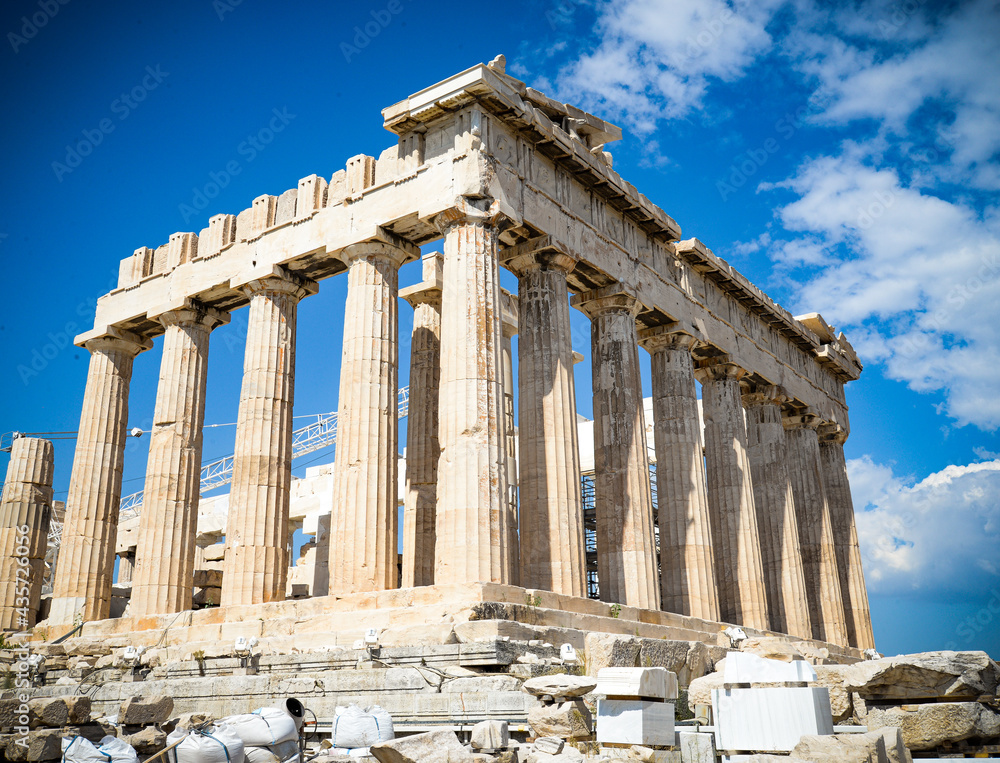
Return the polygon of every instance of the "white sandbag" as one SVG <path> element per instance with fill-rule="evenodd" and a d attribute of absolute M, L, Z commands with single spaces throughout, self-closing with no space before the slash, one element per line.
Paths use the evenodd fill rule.
<path fill-rule="evenodd" d="M 332 741 L 334 747 L 351 749 L 367 747 L 379 741 L 379 730 L 376 718 L 353 704 L 346 708 L 338 707 L 334 723 Z"/>
<path fill-rule="evenodd" d="M 188 731 L 178 728 L 167 737 L 168 747 L 179 739 L 184 739 L 179 744 L 167 753 L 168 759 L 172 763 L 245 763 L 244 745 L 241 739 L 229 726 L 214 726 L 208 731 Z"/>
<path fill-rule="evenodd" d="M 380 742 L 395 740 L 394 728 L 392 718 L 389 712 L 383 708 L 377 705 L 367 708 L 367 712 L 373 716 L 376 720 Z"/>
<path fill-rule="evenodd" d="M 295 721 L 289 714 L 282 710 L 275 708 L 263 708 L 252 713 L 233 716 L 222 719 L 219 723 L 232 729 L 240 738 L 246 746 L 265 747 L 292 740 L 297 740 L 298 736 Z"/>
<path fill-rule="evenodd" d="M 109 756 L 111 763 L 138 763 L 138 755 L 136 751 L 133 747 L 123 740 L 107 734 L 102 740 L 99 747 L 99 751 Z"/>
<path fill-rule="evenodd" d="M 289 740 L 278 744 L 263 747 L 245 746 L 245 763 L 298 763 L 299 747 L 297 740 Z"/>
<path fill-rule="evenodd" d="M 61 743 L 62 749 L 62 763 L 111 763 L 111 755 L 101 751 L 90 741 L 80 736 L 63 738 Z"/>
<path fill-rule="evenodd" d="M 366 747 L 360 748 L 354 748 L 349 751 L 349 756 L 354 757 L 365 757 L 370 755 L 370 748 Z"/>

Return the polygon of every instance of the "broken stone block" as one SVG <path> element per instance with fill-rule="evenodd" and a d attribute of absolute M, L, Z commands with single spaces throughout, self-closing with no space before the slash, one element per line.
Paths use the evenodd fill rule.
<path fill-rule="evenodd" d="M 159 695 L 147 698 L 139 697 L 130 697 L 122 702 L 119 713 L 118 722 L 123 725 L 147 725 L 166 722 L 173 710 L 173 699 L 168 696 Z"/>
<path fill-rule="evenodd" d="M 190 712 L 186 713 L 182 713 L 174 722 L 175 727 L 187 729 L 208 725 L 215 720 L 215 716 L 204 713 L 195 713 Z"/>
<path fill-rule="evenodd" d="M 946 743 L 954 743 L 969 739 L 992 741 L 1000 737 L 1000 714 L 986 705 L 975 702 L 944 702 L 940 703 L 925 703 L 892 707 L 868 707 L 867 726 L 872 731 L 888 727 L 899 727 L 906 747 L 915 751 L 932 750 Z"/>
<path fill-rule="evenodd" d="M 853 714 L 853 707 L 850 694 L 843 685 L 843 674 L 848 666 L 840 665 L 819 665 L 814 666 L 817 676 L 815 686 L 829 688 L 831 709 L 833 716 L 834 723 L 838 724 L 849 720 Z"/>
<path fill-rule="evenodd" d="M 133 731 L 127 727 L 121 731 L 125 732 L 118 737 L 133 747 L 139 754 L 151 754 L 159 752 L 165 748 L 167 734 L 155 726 L 147 726 Z"/>
<path fill-rule="evenodd" d="M 571 746 L 565 746 L 560 754 L 554 755 L 538 751 L 536 751 L 527 756 L 525 763 L 582 763 L 584 759 L 584 755 L 575 748 Z"/>
<path fill-rule="evenodd" d="M 55 729 L 41 729 L 28 732 L 26 745 L 22 735 L 16 734 L 8 737 L 5 753 L 7 761 L 25 761 L 32 763 L 43 761 L 56 761 L 61 759 L 62 755 L 61 743 L 62 737 L 62 731 Z"/>
<path fill-rule="evenodd" d="M 774 637 L 757 637 L 747 639 L 740 643 L 740 652 L 753 654 L 761 658 L 777 660 L 784 662 L 790 662 L 804 659 L 804 655 L 794 645 L 783 639 Z"/>
<path fill-rule="evenodd" d="M 984 695 L 995 695 L 1000 684 L 1000 666 L 983 651 L 939 651 L 892 657 L 856 663 L 843 672 L 845 688 L 871 700 L 944 699 L 974 699 Z"/>
<path fill-rule="evenodd" d="M 596 676 L 600 669 L 608 667 L 634 667 L 638 666 L 641 648 L 639 640 L 633 637 L 598 633 L 587 633 L 585 640 L 585 649 L 587 670 L 590 675 Z"/>
<path fill-rule="evenodd" d="M 564 740 L 557 737 L 548 736 L 536 738 L 533 744 L 535 751 L 552 755 L 557 755 L 562 752 L 565 745 Z"/>
<path fill-rule="evenodd" d="M 905 747 L 895 739 L 880 732 L 869 732 L 833 735 L 804 735 L 793 749 L 790 757 L 783 760 L 798 761 L 809 761 L 813 763 L 911 763 L 912 759 Z"/>
<path fill-rule="evenodd" d="M 91 702 L 89 697 L 77 696 L 68 696 L 64 697 L 37 698 L 29 701 L 29 728 L 59 728 L 68 724 L 88 723 L 90 719 L 90 712 Z"/>
<path fill-rule="evenodd" d="M 686 763 L 715 763 L 716 759 L 714 743 L 714 735 L 708 733 L 685 731 L 679 731 L 678 736 L 682 760 Z"/>
<path fill-rule="evenodd" d="M 597 684 L 595 679 L 585 676 L 576 676 L 565 674 L 556 674 L 536 677 L 525 681 L 522 687 L 523 690 L 535 696 L 570 697 L 580 697 L 594 690 Z"/>
<path fill-rule="evenodd" d="M 662 700 L 676 699 L 678 692 L 677 679 L 675 674 L 660 667 L 654 668 L 605 668 L 599 671 L 596 690 L 598 694 L 635 698 L 646 698 Z"/>
<path fill-rule="evenodd" d="M 472 763 L 472 755 L 467 751 L 453 731 L 447 730 L 438 730 L 377 743 L 370 747 L 370 754 L 382 763 Z"/>
<path fill-rule="evenodd" d="M 558 703 L 538 706 L 529 710 L 528 722 L 535 737 L 558 737 L 564 739 L 583 739 L 591 737 L 593 726 L 593 717 L 583 700 L 577 699 Z"/>
<path fill-rule="evenodd" d="M 695 705 L 711 705 L 711 694 L 713 690 L 722 688 L 724 683 L 724 672 L 720 670 L 693 680 L 690 684 L 688 690 L 688 705 L 693 709 Z"/>
<path fill-rule="evenodd" d="M 474 750 L 501 750 L 507 748 L 509 744 L 509 730 L 507 721 L 483 721 L 473 726 L 471 734 L 471 745 Z"/>

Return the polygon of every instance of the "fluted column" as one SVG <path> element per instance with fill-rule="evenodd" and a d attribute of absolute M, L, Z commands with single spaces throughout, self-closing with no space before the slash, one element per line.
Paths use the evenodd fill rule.
<path fill-rule="evenodd" d="M 233 478 L 227 524 L 221 605 L 251 604 L 284 599 L 288 565 L 287 531 L 291 478 L 292 432 L 297 304 L 303 297 L 316 291 L 316 283 L 283 272 L 250 281 L 242 287 L 250 300 L 243 377 L 234 450 Z"/>
<path fill-rule="evenodd" d="M 132 585 L 135 565 L 135 552 L 126 552 L 118 556 L 118 573 L 116 583 L 118 585 Z"/>
<path fill-rule="evenodd" d="M 522 253 L 506 261 L 506 266 L 518 275 L 519 333 L 519 426 L 520 568 L 521 586 L 581 597 L 586 597 L 585 556 L 578 435 L 567 275 L 575 263 L 565 255 L 550 251 Z"/>
<path fill-rule="evenodd" d="M 152 345 L 149 341 L 123 331 L 88 340 L 85 345 L 91 356 L 71 477 L 49 620 L 54 624 L 70 624 L 79 616 L 85 621 L 104 619 L 109 617 L 128 412 L 128 397 L 134 357 Z"/>
<path fill-rule="evenodd" d="M 757 384 L 745 384 L 743 402 L 746 412 L 748 448 L 771 625 L 772 630 L 804 638 L 812 638 L 812 633 L 795 506 L 789 473 L 781 408 L 789 399 L 780 387 Z"/>
<path fill-rule="evenodd" d="M 0 610 L 0 630 L 23 631 L 36 625 L 44 574 L 44 561 L 52 509 L 53 492 L 52 488 L 54 451 L 51 441 L 29 437 L 19 437 L 12 442 L 8 467 L 0 504 Z"/>
<path fill-rule="evenodd" d="M 510 545 L 501 348 L 502 342 L 497 251 L 497 219 L 491 211 L 481 212 L 469 202 L 439 215 L 437 222 L 444 234 L 444 270 L 442 303 L 440 400 L 447 401 L 439 408 L 439 459 L 436 521 L 435 582 L 509 582 L 513 559 Z"/>
<path fill-rule="evenodd" d="M 501 373 L 502 379 L 504 424 L 507 477 L 507 514 L 508 542 L 510 565 L 508 582 L 512 585 L 521 585 L 520 576 L 519 497 L 518 470 L 518 456 L 516 446 L 516 430 L 514 412 L 513 339 L 518 333 L 517 299 L 504 289 L 501 289 Z"/>
<path fill-rule="evenodd" d="M 720 619 L 701 431 L 691 350 L 695 337 L 660 327 L 640 331 L 640 343 L 651 355 L 651 365 L 656 462 L 662 608 L 666 611 L 716 621 Z"/>
<path fill-rule="evenodd" d="M 814 414 L 786 413 L 783 422 L 785 428 L 789 468 L 798 523 L 813 637 L 838 645 L 847 645 L 847 635 L 831 518 L 822 477 L 817 429 L 820 422 Z"/>
<path fill-rule="evenodd" d="M 440 370 L 441 284 L 443 257 L 439 252 L 423 257 L 423 282 L 399 292 L 415 309 L 410 346 L 409 408 L 407 426 L 406 469 L 406 489 L 403 522 L 402 588 L 434 584 L 437 486 L 437 471 L 440 452 L 438 432 Z"/>
<path fill-rule="evenodd" d="M 659 580 L 657 574 L 653 517 L 635 319 L 641 305 L 635 297 L 622 292 L 617 285 L 573 296 L 572 304 L 592 319 L 592 342 L 596 525 L 600 600 L 655 610 L 660 608 Z"/>
<path fill-rule="evenodd" d="M 381 243 L 363 243 L 346 248 L 340 256 L 348 266 L 348 290 L 345 308 L 343 350 L 341 366 L 336 457 L 334 472 L 334 503 L 331 517 L 330 594 L 395 589 L 397 582 L 398 505 L 397 469 L 398 311 L 398 269 L 408 255 L 408 250 Z"/>
<path fill-rule="evenodd" d="M 722 620 L 759 629 L 767 629 L 768 623 L 764 578 L 749 459 L 747 453 L 747 437 L 739 383 L 744 371 L 725 356 L 699 361 L 696 373 L 702 384 L 703 413 L 705 422 L 705 450 L 708 500 L 712 519 L 712 534 Z"/>
<path fill-rule="evenodd" d="M 854 511 L 843 446 L 848 434 L 837 424 L 829 424 L 819 427 L 819 447 L 823 481 L 829 507 L 849 644 L 863 650 L 875 648 L 869 605 L 856 526 Z"/>
<path fill-rule="evenodd" d="M 178 612 L 191 609 L 197 526 L 209 340 L 211 329 L 229 321 L 228 315 L 197 304 L 163 313 L 156 318 L 165 328 L 163 349 L 150 443 L 129 610 L 131 616 Z"/>

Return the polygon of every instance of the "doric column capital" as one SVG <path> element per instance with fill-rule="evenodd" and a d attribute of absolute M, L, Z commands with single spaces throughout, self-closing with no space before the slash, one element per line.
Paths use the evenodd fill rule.
<path fill-rule="evenodd" d="M 742 401 L 745 408 L 756 405 L 782 405 L 791 401 L 791 397 L 783 387 L 776 385 L 756 383 L 745 380 L 741 381 Z"/>
<path fill-rule="evenodd" d="M 355 260 L 362 258 L 377 258 L 388 262 L 393 266 L 397 268 L 409 259 L 419 256 L 419 248 L 408 244 L 399 246 L 380 241 L 371 241 L 350 245 L 339 252 L 339 259 L 349 266 Z"/>
<path fill-rule="evenodd" d="M 439 284 L 429 284 L 425 282 L 399 290 L 399 297 L 405 300 L 414 308 L 421 304 L 427 304 L 440 306 L 442 301 L 442 290 Z"/>
<path fill-rule="evenodd" d="M 211 308 L 195 300 L 186 299 L 182 305 L 159 311 L 147 311 L 147 317 L 156 320 L 166 328 L 174 325 L 185 326 L 189 325 L 204 326 L 209 330 L 229 323 L 231 317 L 229 313 Z"/>
<path fill-rule="evenodd" d="M 100 335 L 83 338 L 77 338 L 77 343 L 82 345 L 93 354 L 97 351 L 113 351 L 130 353 L 133 357 L 153 346 L 152 340 L 129 331 L 110 326 Z"/>
<path fill-rule="evenodd" d="M 608 286 L 580 293 L 571 298 L 570 304 L 584 313 L 593 320 L 607 313 L 626 313 L 634 318 L 641 309 L 642 305 L 638 298 L 626 292 L 620 282 Z"/>
<path fill-rule="evenodd" d="M 699 339 L 674 325 L 656 326 L 638 331 L 638 339 L 639 345 L 648 351 L 651 355 L 663 350 L 691 350 Z"/>
<path fill-rule="evenodd" d="M 820 443 L 836 443 L 842 445 L 846 442 L 849 434 L 843 427 L 835 422 L 823 422 L 819 427 L 818 432 Z"/>
<path fill-rule="evenodd" d="M 318 285 L 315 281 L 295 275 L 283 267 L 277 266 L 272 269 L 272 272 L 253 277 L 242 283 L 233 285 L 241 288 L 247 297 L 252 297 L 259 294 L 272 295 L 288 295 L 297 300 L 318 292 Z"/>
<path fill-rule="evenodd" d="M 508 218 L 500 210 L 500 202 L 490 199 L 469 199 L 462 196 L 456 205 L 439 213 L 433 218 L 432 222 L 443 234 L 453 227 L 459 225 L 473 225 L 491 228 L 501 228 Z"/>
<path fill-rule="evenodd" d="M 782 414 L 782 423 L 786 431 L 792 431 L 800 429 L 808 429 L 817 431 L 823 422 L 818 415 L 808 410 L 802 411 L 795 411 L 785 409 Z"/>
<path fill-rule="evenodd" d="M 524 274 L 533 270 L 546 270 L 559 271 L 567 274 L 575 268 L 578 262 L 577 258 L 569 254 L 566 246 L 550 235 L 543 235 L 501 250 L 500 255 L 501 262 L 506 268 L 520 277 Z"/>
<path fill-rule="evenodd" d="M 739 380 L 748 372 L 733 361 L 727 353 L 717 356 L 695 360 L 695 375 L 699 382 L 704 383 L 711 381 L 721 381 L 729 379 Z"/>

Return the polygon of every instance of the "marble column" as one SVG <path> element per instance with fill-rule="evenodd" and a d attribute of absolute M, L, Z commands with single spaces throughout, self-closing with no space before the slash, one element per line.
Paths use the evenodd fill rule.
<path fill-rule="evenodd" d="M 739 381 L 744 371 L 725 356 L 698 361 L 696 374 L 702 385 L 708 501 L 712 518 L 712 533 L 722 621 L 764 630 L 768 628 L 765 586 L 747 445 L 747 437 Z"/>
<path fill-rule="evenodd" d="M 521 586 L 580 597 L 586 597 L 584 532 L 580 479 L 580 465 L 567 274 L 576 263 L 568 256 L 553 251 L 524 253 L 506 261 L 506 267 L 518 275 L 519 335 L 519 417 L 520 570 Z"/>
<path fill-rule="evenodd" d="M 691 348 L 695 341 L 694 337 L 661 326 L 639 332 L 639 343 L 650 353 L 656 462 L 662 610 L 714 621 L 720 619 L 701 430 Z"/>
<path fill-rule="evenodd" d="M 129 615 L 137 617 L 191 610 L 198 512 L 209 341 L 211 329 L 229 321 L 229 315 L 192 302 L 183 308 L 167 311 L 155 317 L 165 328 L 163 348 L 148 458 L 142 509 L 140 516 Z"/>
<path fill-rule="evenodd" d="M 748 449 L 770 618 L 771 630 L 804 638 L 812 638 L 812 633 L 793 492 L 789 474 L 781 407 L 790 400 L 780 387 L 761 384 L 744 384 L 743 404 L 746 411 Z"/>
<path fill-rule="evenodd" d="M 126 552 L 118 556 L 118 572 L 116 585 L 125 585 L 132 586 L 136 557 L 134 552 Z"/>
<path fill-rule="evenodd" d="M 829 507 L 849 644 L 862 650 L 875 648 L 867 593 L 855 520 L 854 511 L 843 446 L 848 434 L 837 424 L 824 424 L 819 429 L 819 446 L 823 482 Z"/>
<path fill-rule="evenodd" d="M 23 631 L 36 625 L 43 581 L 48 531 L 52 512 L 53 494 L 52 486 L 54 462 L 54 450 L 51 441 L 30 437 L 19 437 L 12 442 L 9 462 L 0 502 L 0 604 L 0 630 Z"/>
<path fill-rule="evenodd" d="M 303 297 L 316 292 L 316 284 L 284 271 L 249 281 L 242 287 L 250 301 L 243 378 L 237 423 L 221 600 L 223 606 L 258 603 L 284 599 L 288 565 L 287 532 L 291 477 L 295 352 L 297 306 Z"/>
<path fill-rule="evenodd" d="M 398 504 L 397 472 L 398 308 L 398 269 L 408 256 L 408 250 L 381 243 L 364 243 L 347 247 L 340 256 L 348 266 L 348 289 L 345 309 L 334 476 L 334 500 L 331 518 L 330 594 L 343 594 L 391 589 L 397 586 Z"/>
<path fill-rule="evenodd" d="M 658 611 L 660 605 L 651 490 L 650 484 L 635 319 L 641 305 L 635 297 L 622 292 L 618 285 L 574 295 L 571 303 L 592 319 L 592 342 L 596 525 L 600 600 Z"/>
<path fill-rule="evenodd" d="M 401 290 L 400 295 L 415 309 L 410 346 L 409 408 L 407 424 L 406 469 L 406 489 L 403 520 L 403 541 L 402 588 L 434 584 L 435 546 L 435 523 L 437 496 L 437 472 L 440 449 L 438 432 L 441 337 L 441 286 L 443 254 L 433 253 L 422 258 L 423 279 L 420 284 Z"/>
<path fill-rule="evenodd" d="M 509 582 L 513 559 L 510 541 L 502 366 L 502 341 L 497 250 L 498 221 L 492 211 L 481 212 L 469 202 L 438 215 L 437 224 L 444 234 L 444 268 L 441 325 L 441 363 L 439 425 L 440 449 L 436 519 L 435 582 Z"/>
<path fill-rule="evenodd" d="M 785 429 L 789 468 L 798 523 L 813 637 L 830 643 L 846 646 L 848 642 L 830 511 L 823 483 L 817 429 L 820 422 L 815 414 L 786 413 L 783 419 Z"/>
<path fill-rule="evenodd" d="M 109 616 L 128 414 L 128 396 L 134 358 L 138 353 L 151 347 L 150 341 L 117 329 L 114 334 L 87 340 L 85 345 L 91 355 L 67 502 L 49 621 L 54 624 L 72 624 L 79 616 L 84 621 L 105 619 Z"/>
<path fill-rule="evenodd" d="M 508 582 L 512 585 L 521 585 L 520 576 L 520 563 L 518 456 L 516 446 L 516 429 L 514 415 L 514 388 L 512 339 L 518 334 L 517 300 L 507 290 L 501 289 L 501 329 L 502 335 L 501 348 L 504 412 L 505 447 L 507 470 L 507 513 L 508 542 L 510 565 Z"/>

